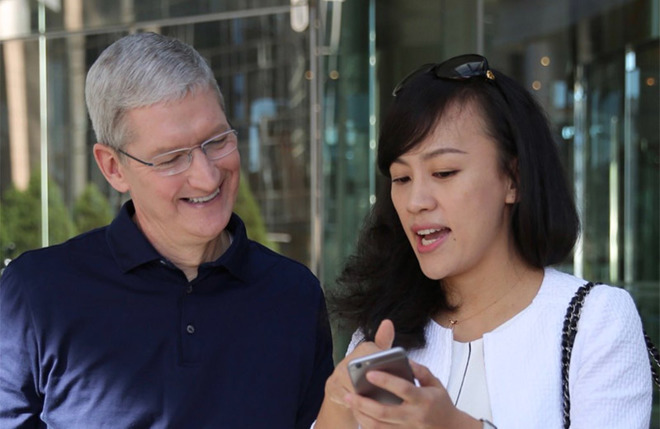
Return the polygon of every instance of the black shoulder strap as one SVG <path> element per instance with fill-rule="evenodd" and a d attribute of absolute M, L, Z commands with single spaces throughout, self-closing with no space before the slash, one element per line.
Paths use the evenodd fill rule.
<path fill-rule="evenodd" d="M 567 309 L 562 332 L 562 343 L 561 347 L 562 351 L 561 361 L 562 379 L 563 417 L 564 425 L 564 429 L 569 429 L 570 425 L 570 406 L 569 383 L 569 370 L 572 351 L 573 346 L 577 332 L 577 327 L 585 297 L 586 297 L 593 287 L 602 283 L 595 283 L 589 282 L 578 289 L 575 295 L 571 300 Z M 653 380 L 656 386 L 660 387 L 660 379 L 656 370 L 655 366 L 660 366 L 660 356 L 657 349 L 645 331 L 643 331 L 646 344 L 650 357 L 650 364 Z"/>

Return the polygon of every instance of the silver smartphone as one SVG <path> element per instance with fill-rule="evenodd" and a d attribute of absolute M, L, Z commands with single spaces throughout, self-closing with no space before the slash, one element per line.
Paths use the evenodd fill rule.
<path fill-rule="evenodd" d="M 348 364 L 348 371 L 356 393 L 368 397 L 385 404 L 398 404 L 402 402 L 402 399 L 389 391 L 373 385 L 366 378 L 366 373 L 371 370 L 376 370 L 386 372 L 414 383 L 413 373 L 404 349 L 400 347 L 395 347 L 387 350 L 351 360 Z"/>

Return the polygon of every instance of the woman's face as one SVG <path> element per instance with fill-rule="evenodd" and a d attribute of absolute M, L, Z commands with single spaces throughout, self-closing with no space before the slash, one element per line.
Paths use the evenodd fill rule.
<path fill-rule="evenodd" d="M 471 104 L 461 105 L 449 106 L 433 132 L 412 149 L 395 160 L 389 168 L 392 180 L 391 197 L 399 218 L 424 273 L 429 278 L 450 280 L 459 276 L 476 279 L 486 279 L 493 268 L 497 268 L 512 252 L 509 223 L 510 207 L 517 200 L 514 182 L 501 170 L 496 142 L 487 134 L 480 110 Z"/>

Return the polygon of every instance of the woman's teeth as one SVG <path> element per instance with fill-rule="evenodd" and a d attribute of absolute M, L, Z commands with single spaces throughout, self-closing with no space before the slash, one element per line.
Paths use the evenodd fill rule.
<path fill-rule="evenodd" d="M 438 239 L 433 239 L 427 240 L 426 238 L 422 238 L 421 243 L 425 246 L 429 245 L 436 241 Z"/>
<path fill-rule="evenodd" d="M 438 233 L 442 231 L 439 229 L 425 229 L 417 232 L 417 233 L 421 238 L 421 243 L 423 246 L 427 246 L 433 243 L 439 239 L 437 232 Z M 432 237 L 426 237 L 429 236 L 432 235 Z"/>

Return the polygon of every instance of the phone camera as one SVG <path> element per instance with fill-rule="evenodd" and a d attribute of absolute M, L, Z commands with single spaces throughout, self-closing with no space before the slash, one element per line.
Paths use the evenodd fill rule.
<path fill-rule="evenodd" d="M 358 362 L 358 363 L 355 364 L 355 367 L 359 369 L 362 367 L 362 364 Z"/>

